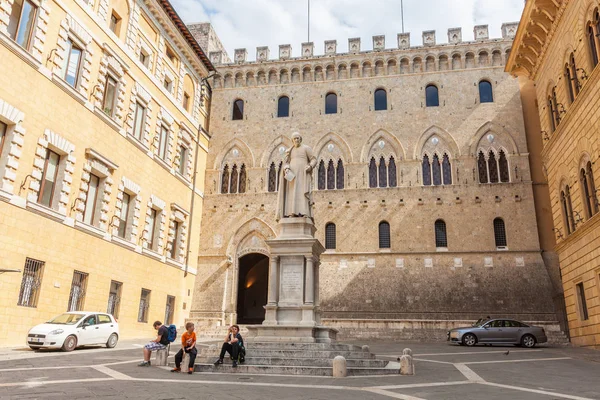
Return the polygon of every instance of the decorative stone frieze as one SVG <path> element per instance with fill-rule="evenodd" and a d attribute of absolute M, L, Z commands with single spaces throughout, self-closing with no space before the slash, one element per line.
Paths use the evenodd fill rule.
<path fill-rule="evenodd" d="M 312 57 L 314 54 L 314 43 L 312 42 L 304 42 L 306 43 L 302 43 L 302 57 Z"/>
<path fill-rule="evenodd" d="M 335 55 L 337 52 L 337 41 L 335 40 L 328 40 L 324 42 L 325 55 Z"/>
<path fill-rule="evenodd" d="M 408 33 L 400 33 L 397 35 L 398 47 L 400 49 L 406 49 L 410 48 L 410 33 L 406 32 Z"/>
<path fill-rule="evenodd" d="M 361 39 L 362 38 L 358 37 L 356 38 L 352 38 L 348 39 L 348 51 L 351 53 L 359 53 L 361 50 Z"/>
<path fill-rule="evenodd" d="M 270 58 L 270 51 L 268 47 L 269 46 L 260 46 L 262 47 L 257 47 L 256 60 L 256 61 L 260 62 L 264 62 L 269 60 Z"/>
<path fill-rule="evenodd" d="M 434 30 L 428 30 L 430 31 L 425 31 L 422 33 L 422 37 L 423 45 L 426 46 L 435 46 L 436 44 L 436 31 Z"/>
<path fill-rule="evenodd" d="M 291 58 L 292 56 L 292 48 L 290 44 L 284 44 L 279 46 L 279 59 L 282 60 L 286 60 Z"/>
<path fill-rule="evenodd" d="M 380 51 L 385 50 L 385 35 L 375 35 L 377 36 L 373 36 L 372 41 L 373 39 L 373 50 L 376 51 Z"/>
<path fill-rule="evenodd" d="M 247 50 L 244 48 L 234 49 L 234 59 L 236 63 L 243 63 L 247 61 Z"/>
<path fill-rule="evenodd" d="M 478 25 L 474 27 L 474 38 L 476 41 L 481 40 L 488 40 L 489 38 L 489 32 L 488 25 Z"/>
<path fill-rule="evenodd" d="M 456 44 L 462 42 L 462 28 L 451 28 L 449 29 L 448 30 L 448 43 L 451 44 Z"/>

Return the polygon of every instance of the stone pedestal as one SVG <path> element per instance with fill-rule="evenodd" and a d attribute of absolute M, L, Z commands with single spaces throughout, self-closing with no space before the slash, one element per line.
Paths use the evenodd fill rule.
<path fill-rule="evenodd" d="M 269 269 L 268 303 L 265 307 L 266 313 L 263 325 L 253 326 L 248 326 L 248 337 L 258 341 L 293 342 L 309 342 L 328 343 L 335 342 L 337 330 L 320 325 L 319 296 L 319 260 L 324 248 L 314 236 L 316 229 L 311 219 L 306 217 L 283 218 L 278 225 L 279 231 L 277 237 L 266 242 L 270 249 L 271 259 Z"/>
<path fill-rule="evenodd" d="M 167 362 L 169 354 L 169 347 L 168 345 L 165 349 L 157 350 L 156 352 L 154 364 L 156 366 L 167 366 Z"/>

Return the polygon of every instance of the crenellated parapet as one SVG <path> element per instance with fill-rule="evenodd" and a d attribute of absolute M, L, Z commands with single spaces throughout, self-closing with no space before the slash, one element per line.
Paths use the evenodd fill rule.
<path fill-rule="evenodd" d="M 396 48 L 391 49 L 386 47 L 386 37 L 382 35 L 372 36 L 372 50 L 362 50 L 361 38 L 348 38 L 348 52 L 338 53 L 336 40 L 324 41 L 324 55 L 314 55 L 314 42 L 301 43 L 301 57 L 292 57 L 292 46 L 288 44 L 280 45 L 278 59 L 271 59 L 269 47 L 264 46 L 256 48 L 256 61 L 248 61 L 248 51 L 244 49 L 235 49 L 234 63 L 222 64 L 217 63 L 223 56 L 218 52 L 210 54 L 211 61 L 218 66 L 218 73 L 213 79 L 213 88 L 226 88 L 307 82 L 312 82 L 369 77 L 382 75 L 413 74 L 474 68 L 503 67 L 508 58 L 518 23 L 507 23 L 502 25 L 502 37 L 490 39 L 487 25 L 474 26 L 474 41 L 463 41 L 462 28 L 452 28 L 447 31 L 448 43 L 437 43 L 436 30 L 422 32 L 423 46 L 410 46 L 410 33 L 401 33 L 397 35 Z"/>

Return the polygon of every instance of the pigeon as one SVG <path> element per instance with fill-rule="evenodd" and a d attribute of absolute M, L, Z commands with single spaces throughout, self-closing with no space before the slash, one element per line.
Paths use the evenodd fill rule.
<path fill-rule="evenodd" d="M 400 357 L 399 358 L 398 356 L 397 361 L 400 362 Z"/>
<path fill-rule="evenodd" d="M 510 351 L 508 350 L 503 354 L 505 355 L 509 355 Z"/>

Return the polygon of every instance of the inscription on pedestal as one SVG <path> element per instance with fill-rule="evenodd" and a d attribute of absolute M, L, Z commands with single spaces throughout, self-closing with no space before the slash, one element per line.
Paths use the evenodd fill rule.
<path fill-rule="evenodd" d="M 292 303 L 300 305 L 303 301 L 304 273 L 304 256 L 295 256 L 293 257 L 282 257 L 281 264 L 280 291 L 280 303 Z"/>

